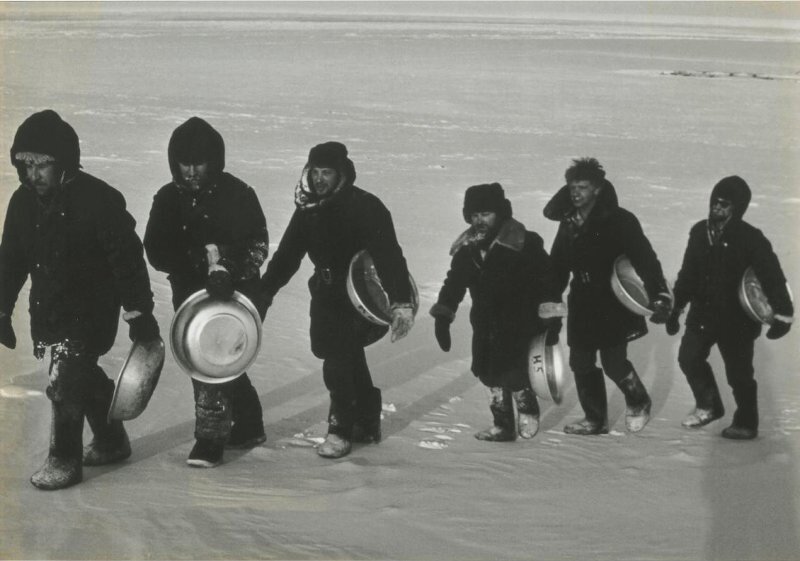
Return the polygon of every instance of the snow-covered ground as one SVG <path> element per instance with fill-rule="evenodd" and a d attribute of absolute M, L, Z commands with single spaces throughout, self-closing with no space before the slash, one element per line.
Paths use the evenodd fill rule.
<path fill-rule="evenodd" d="M 560 560 L 799 559 L 800 348 L 796 331 L 776 342 L 759 339 L 755 348 L 762 432 L 755 442 L 731 442 L 718 437 L 734 409 L 717 354 L 711 354 L 728 413 L 721 421 L 694 432 L 680 428 L 693 399 L 676 362 L 678 339 L 656 328 L 629 351 L 654 400 L 653 420 L 641 434 L 625 434 L 623 397 L 609 385 L 612 434 L 588 438 L 562 434 L 563 425 L 582 416 L 570 376 L 561 406 L 542 401 L 542 431 L 533 441 L 497 444 L 476 441 L 471 434 L 490 423 L 486 394 L 469 370 L 468 299 L 456 319 L 452 352 L 439 352 L 427 314 L 449 264 L 448 245 L 462 229 L 462 195 L 468 185 L 499 180 L 513 203 L 515 216 L 550 242 L 556 229 L 540 213 L 573 157 L 593 155 L 604 164 L 624 206 L 638 214 L 670 278 L 676 275 L 691 224 L 704 217 L 712 184 L 725 175 L 741 174 L 755 193 L 746 218 L 770 237 L 796 294 L 800 294 L 799 228 L 800 200 L 800 9 L 797 3 L 706 7 L 710 14 L 691 4 L 601 6 L 574 4 L 559 16 L 557 4 L 319 4 L 239 4 L 235 12 L 216 4 L 159 5 L 160 15 L 134 4 L 68 4 L 75 17 L 49 17 L 45 6 L 3 4 L 0 25 L 0 153 L 7 154 L 17 125 L 32 112 L 52 107 L 78 130 L 85 169 L 122 190 L 143 234 L 153 193 L 169 179 L 166 148 L 172 129 L 193 114 L 208 119 L 226 139 L 228 170 L 256 187 L 276 244 L 293 210 L 292 189 L 310 146 L 332 138 L 346 143 L 358 170 L 358 185 L 377 194 L 389 207 L 422 298 L 422 311 L 410 336 L 392 345 L 387 339 L 368 349 L 369 363 L 384 400 L 383 443 L 358 447 L 342 461 L 321 460 L 311 447 L 324 435 L 327 401 L 319 363 L 308 350 L 306 265 L 277 298 L 264 324 L 265 344 L 250 374 L 263 402 L 268 442 L 252 451 L 227 453 L 224 465 L 214 470 L 191 469 L 184 464 L 193 440 L 193 405 L 189 381 L 170 356 L 148 410 L 127 425 L 135 452 L 122 464 L 86 470 L 83 485 L 46 494 L 27 482 L 46 456 L 50 417 L 42 366 L 31 357 L 25 288 L 14 315 L 18 350 L 0 349 L 0 557 L 7 559 L 556 559 Z M 152 271 L 159 324 L 166 333 L 172 316 L 167 279 Z M 115 376 L 130 347 L 123 325 L 116 346 L 101 362 Z M 0 168 L 1 212 L 18 181 L 9 161 Z"/>

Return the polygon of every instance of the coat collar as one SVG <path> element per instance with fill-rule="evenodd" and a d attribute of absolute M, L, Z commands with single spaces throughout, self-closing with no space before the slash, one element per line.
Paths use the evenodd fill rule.
<path fill-rule="evenodd" d="M 489 247 L 489 252 L 496 244 L 518 252 L 522 251 L 524 245 L 526 229 L 524 225 L 512 218 L 508 218 L 501 226 L 497 235 Z M 479 240 L 473 227 L 472 226 L 460 234 L 451 247 L 450 254 L 452 256 L 465 246 L 475 246 Z"/>

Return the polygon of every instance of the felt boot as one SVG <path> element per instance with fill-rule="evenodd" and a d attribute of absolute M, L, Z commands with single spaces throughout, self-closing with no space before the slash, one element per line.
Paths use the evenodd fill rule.
<path fill-rule="evenodd" d="M 567 424 L 564 428 L 564 433 L 579 435 L 595 435 L 608 433 L 607 406 L 607 397 L 604 378 L 602 369 L 594 368 L 586 372 L 581 373 L 575 372 L 574 376 L 580 404 L 585 414 L 585 418 L 575 423 Z"/>
<path fill-rule="evenodd" d="M 84 414 L 82 408 L 77 403 L 59 402 L 52 402 L 51 438 L 48 456 L 43 466 L 33 474 L 30 480 L 33 485 L 42 490 L 53 490 L 62 489 L 82 482 L 82 438 Z"/>
<path fill-rule="evenodd" d="M 626 416 L 625 421 L 628 432 L 638 432 L 642 430 L 650 420 L 651 400 L 635 369 L 631 368 L 630 373 L 624 378 L 616 383 L 624 395 L 626 403 Z"/>
<path fill-rule="evenodd" d="M 494 422 L 493 426 L 474 435 L 476 439 L 481 440 L 495 442 L 500 442 L 515 441 L 517 434 L 517 430 L 515 426 L 515 422 L 513 404 L 511 392 L 500 387 L 489 387 L 490 399 L 490 408 Z"/>
<path fill-rule="evenodd" d="M 370 389 L 366 399 L 356 401 L 356 417 L 353 425 L 352 438 L 352 442 L 369 443 L 379 443 L 381 439 L 381 420 L 382 398 L 380 389 L 374 387 Z"/>
<path fill-rule="evenodd" d="M 89 466 L 98 466 L 121 461 L 131 456 L 131 448 L 128 436 L 120 420 L 109 421 L 107 417 L 114 390 L 114 383 L 108 379 L 107 383 L 87 400 L 86 417 L 94 436 L 90 444 L 83 449 L 83 464 Z"/>

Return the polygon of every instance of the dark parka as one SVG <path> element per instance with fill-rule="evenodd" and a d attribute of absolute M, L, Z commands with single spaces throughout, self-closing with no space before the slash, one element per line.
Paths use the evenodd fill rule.
<path fill-rule="evenodd" d="M 378 274 L 391 304 L 411 302 L 411 289 L 406 261 L 397 240 L 390 212 L 377 197 L 353 185 L 355 172 L 351 165 L 342 170 L 345 176 L 344 186 L 323 203 L 312 208 L 297 207 L 262 279 L 262 291 L 269 302 L 297 271 L 306 253 L 316 268 L 308 283 L 311 296 L 310 313 L 311 322 L 310 331 L 312 352 L 319 358 L 326 358 L 357 345 L 362 347 L 376 341 L 388 331 L 388 327 L 373 325 L 357 313 L 347 294 L 346 282 L 350 261 L 357 252 L 366 249 L 372 257 Z"/>
<path fill-rule="evenodd" d="M 659 261 L 638 220 L 632 213 L 619 206 L 614 186 L 605 179 L 595 205 L 584 224 L 578 227 L 570 219 L 575 210 L 571 202 L 568 186 L 563 186 L 544 208 L 544 217 L 561 222 L 550 253 L 556 275 L 558 294 L 563 293 L 572 274 L 568 302 L 568 321 L 567 338 L 569 346 L 586 349 L 599 349 L 613 347 L 647 334 L 647 327 L 644 318 L 631 312 L 621 304 L 613 293 L 610 282 L 614 262 L 619 255 L 627 255 L 650 295 L 669 294 Z"/>
<path fill-rule="evenodd" d="M 260 268 L 268 255 L 268 237 L 266 220 L 255 191 L 236 177 L 224 171 L 224 144 L 221 135 L 204 120 L 193 117 L 174 131 L 168 150 L 169 163 L 174 180 L 160 188 L 154 197 L 144 239 L 144 246 L 151 265 L 157 270 L 167 273 L 172 288 L 174 308 L 178 307 L 188 296 L 205 287 L 208 275 L 208 264 L 205 245 L 217 244 L 221 257 L 220 262 L 231 274 L 235 289 L 246 295 L 261 309 L 257 288 Z M 211 184 L 195 192 L 181 184 L 177 156 L 190 142 L 205 144 L 210 154 L 209 171 L 214 175 Z"/>
<path fill-rule="evenodd" d="M 716 241 L 711 238 L 708 219 L 698 222 L 690 229 L 689 240 L 675 286 L 675 309 L 681 309 L 691 302 L 686 324 L 690 326 L 714 332 L 723 331 L 754 338 L 760 333 L 761 325 L 746 316 L 738 299 L 738 294 L 744 272 L 748 267 L 752 267 L 775 314 L 789 317 L 793 316 L 793 305 L 787 289 L 785 276 L 770 243 L 761 231 L 742 219 L 750 200 L 750 188 L 742 182 L 730 182 L 738 188 L 733 197 L 733 215 Z M 712 192 L 712 201 L 717 193 Z"/>
<path fill-rule="evenodd" d="M 539 303 L 560 301 L 549 257 L 543 247 L 543 240 L 538 234 L 526 230 L 525 226 L 512 218 L 507 218 L 501 227 L 483 259 L 476 244 L 470 243 L 455 247 L 450 267 L 438 297 L 437 305 L 447 308 L 453 316 L 468 289 L 471 299 L 470 321 L 473 329 L 472 348 L 472 371 L 487 387 L 501 386 L 516 391 L 527 387 L 528 351 L 533 336 L 543 331 L 544 325 L 538 315 Z"/>
<path fill-rule="evenodd" d="M 140 240 L 135 231 L 135 221 L 127 211 L 124 196 L 108 184 L 80 170 L 78 138 L 73 129 L 54 112 L 47 110 L 33 115 L 19 127 L 11 149 L 11 157 L 23 181 L 25 169 L 14 159 L 18 152 L 34 152 L 53 156 L 64 173 L 64 180 L 43 201 L 32 187 L 23 183 L 12 195 L 8 208 L 0 248 L 0 311 L 11 314 L 22 286 L 29 275 L 31 279 L 30 302 L 31 332 L 34 343 L 38 347 L 68 340 L 82 343 L 90 354 L 103 355 L 112 347 L 117 331 L 121 304 L 126 311 L 152 312 L 153 298 Z"/>

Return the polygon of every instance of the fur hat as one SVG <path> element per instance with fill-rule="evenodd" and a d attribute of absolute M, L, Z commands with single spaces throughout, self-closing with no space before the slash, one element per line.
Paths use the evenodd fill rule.
<path fill-rule="evenodd" d="M 179 178 L 180 174 L 177 163 L 191 164 L 208 163 L 212 174 L 222 173 L 225 166 L 225 150 L 224 141 L 220 133 L 207 122 L 201 118 L 193 116 L 175 129 L 170 139 L 168 147 L 168 159 L 171 172 L 174 178 Z"/>
<path fill-rule="evenodd" d="M 353 162 L 348 158 L 348 151 L 345 145 L 339 142 L 333 141 L 329 141 L 317 145 L 312 148 L 309 153 L 307 165 L 309 169 L 313 167 L 336 169 L 340 174 L 344 175 L 348 183 L 354 183 L 356 174 Z"/>
<path fill-rule="evenodd" d="M 751 199 L 751 191 L 748 184 L 741 177 L 733 175 L 723 178 L 713 187 L 709 203 L 711 205 L 715 199 L 719 198 L 731 201 L 733 205 L 733 215 L 740 218 L 744 215 Z"/>
<path fill-rule="evenodd" d="M 42 157 L 49 157 L 57 162 L 68 176 L 72 176 L 80 167 L 80 150 L 78 137 L 74 129 L 67 123 L 53 110 L 49 109 L 31 115 L 21 124 L 16 133 L 10 152 L 11 161 L 17 168 L 21 181 L 23 177 L 21 162 L 33 159 L 41 161 Z"/>
<path fill-rule="evenodd" d="M 464 219 L 467 223 L 471 223 L 471 216 L 473 213 L 485 211 L 495 212 L 502 221 L 512 217 L 512 210 L 510 201 L 505 198 L 503 187 L 498 183 L 474 185 L 468 188 L 465 193 L 463 211 L 463 215 Z"/>

